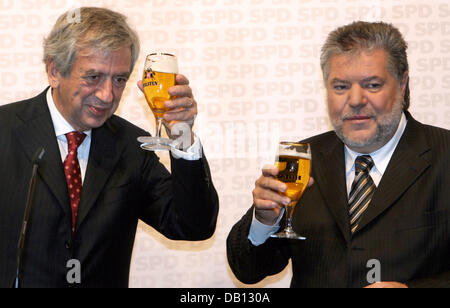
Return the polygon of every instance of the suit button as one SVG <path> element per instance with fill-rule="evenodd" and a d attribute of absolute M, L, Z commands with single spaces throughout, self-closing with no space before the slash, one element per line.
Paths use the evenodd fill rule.
<path fill-rule="evenodd" d="M 65 247 L 66 249 L 70 249 L 71 247 L 71 242 L 70 241 L 66 241 L 65 243 Z"/>

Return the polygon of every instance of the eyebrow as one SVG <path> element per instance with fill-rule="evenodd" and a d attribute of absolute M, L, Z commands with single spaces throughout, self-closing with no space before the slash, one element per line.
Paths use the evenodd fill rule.
<path fill-rule="evenodd" d="M 338 78 L 333 78 L 331 81 L 331 83 L 350 83 L 349 81 L 340 79 Z"/>
<path fill-rule="evenodd" d="M 93 69 L 89 69 L 89 70 L 83 72 L 84 76 L 85 75 L 97 74 L 106 75 L 104 72 L 97 70 Z M 128 72 L 122 72 L 114 75 L 116 76 L 120 76 L 127 77 L 127 78 L 131 75 L 130 72 L 126 71 Z"/>
<path fill-rule="evenodd" d="M 385 79 L 381 77 L 374 75 L 376 76 L 372 76 L 362 79 L 361 82 L 369 82 L 375 80 L 383 80 Z M 331 81 L 332 84 L 337 83 L 346 83 L 346 84 L 350 83 L 350 81 L 341 79 L 339 78 L 333 78 Z"/>
<path fill-rule="evenodd" d="M 381 77 L 374 75 L 376 76 L 371 76 L 363 79 L 362 82 L 368 82 L 374 80 L 383 80 L 385 79 Z"/>

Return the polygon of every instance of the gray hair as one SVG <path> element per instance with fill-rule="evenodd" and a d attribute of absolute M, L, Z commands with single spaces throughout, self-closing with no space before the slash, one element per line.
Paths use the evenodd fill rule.
<path fill-rule="evenodd" d="M 46 71 L 49 60 L 53 60 L 57 71 L 67 78 L 72 71 L 73 65 L 78 55 L 81 50 L 91 49 L 100 50 L 107 52 L 115 51 L 124 47 L 130 46 L 132 59 L 131 63 L 130 72 L 131 72 L 138 57 L 140 48 L 139 39 L 135 31 L 127 24 L 125 16 L 121 14 L 105 8 L 87 7 L 81 7 L 81 8 L 69 11 L 61 15 L 56 22 L 48 37 L 44 39 L 44 55 L 43 60 L 46 65 Z M 76 18 L 72 18 L 74 13 Z"/>
<path fill-rule="evenodd" d="M 395 77 L 397 81 L 402 82 L 404 74 L 408 70 L 407 49 L 407 44 L 399 30 L 391 24 L 380 22 L 370 22 L 358 21 L 338 28 L 329 34 L 322 48 L 320 62 L 324 81 L 327 81 L 329 76 L 329 63 L 330 59 L 333 55 L 346 54 L 355 54 L 365 50 L 371 50 L 380 48 L 386 51 L 388 55 L 387 70 Z M 409 81 L 407 81 L 405 94 L 404 98 L 403 109 L 407 110 L 409 106 Z"/>

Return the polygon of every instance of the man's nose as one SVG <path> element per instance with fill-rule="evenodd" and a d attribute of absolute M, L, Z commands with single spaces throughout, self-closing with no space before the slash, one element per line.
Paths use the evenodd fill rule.
<path fill-rule="evenodd" d="M 112 81 L 109 79 L 105 79 L 99 86 L 96 91 L 96 97 L 100 100 L 106 103 L 110 103 L 112 102 L 114 98 Z"/>
<path fill-rule="evenodd" d="M 366 97 L 364 89 L 359 85 L 354 85 L 350 88 L 348 100 L 350 106 L 355 107 L 361 106 L 367 104 L 367 97 Z"/>

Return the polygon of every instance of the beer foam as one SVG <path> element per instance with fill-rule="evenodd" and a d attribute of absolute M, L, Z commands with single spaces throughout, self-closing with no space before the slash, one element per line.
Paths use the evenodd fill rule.
<path fill-rule="evenodd" d="M 298 152 L 295 147 L 295 145 L 292 145 L 290 148 L 289 145 L 286 145 L 286 148 L 280 148 L 278 151 L 278 155 L 281 156 L 289 156 L 302 158 L 311 160 L 311 153 L 308 151 L 307 153 L 303 152 Z M 301 146 L 301 144 L 298 145 Z"/>
<path fill-rule="evenodd" d="M 174 56 L 168 56 L 164 54 L 158 54 L 160 53 L 156 54 L 148 55 L 146 64 L 151 66 L 152 71 L 165 73 L 169 73 L 178 74 L 178 67 L 177 58 Z"/>

